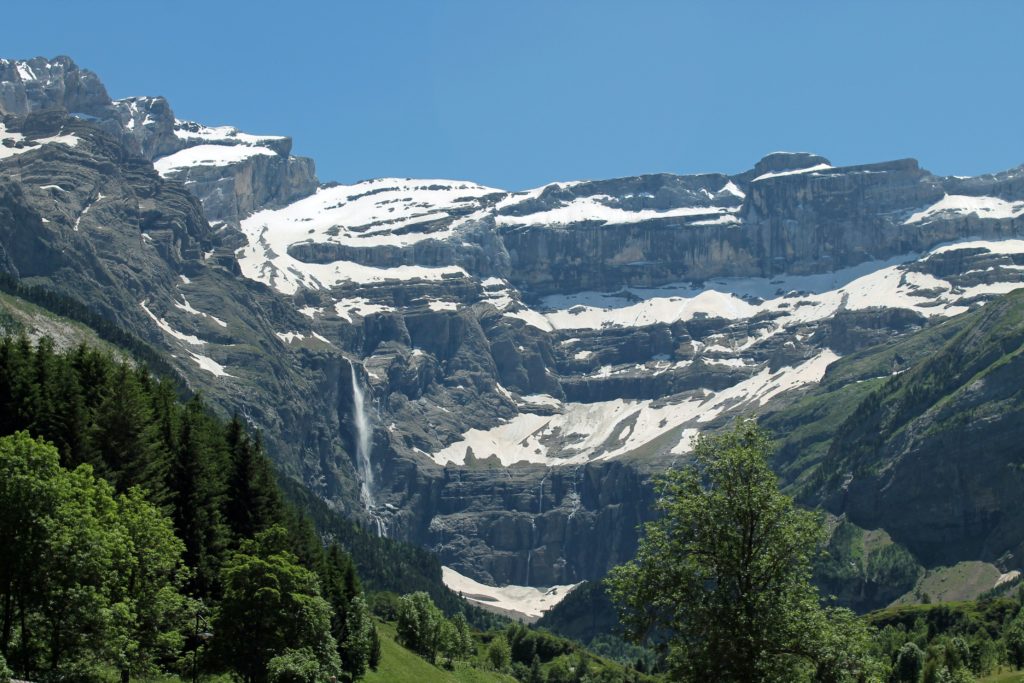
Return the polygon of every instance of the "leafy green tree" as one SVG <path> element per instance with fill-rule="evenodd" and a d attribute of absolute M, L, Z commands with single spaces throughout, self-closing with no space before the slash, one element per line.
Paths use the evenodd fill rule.
<path fill-rule="evenodd" d="M 464 613 L 458 612 L 449 620 L 453 627 L 452 646 L 453 654 L 455 659 L 469 659 L 475 654 L 476 648 L 470 627 Z"/>
<path fill-rule="evenodd" d="M 60 472 L 56 451 L 36 441 L 26 432 L 17 432 L 11 436 L 0 438 L 0 545 L 4 550 L 4 561 L 0 563 L 0 599 L 2 606 L 0 620 L 0 653 L 24 672 L 28 668 L 30 630 L 19 629 L 19 643 L 14 642 L 16 626 L 26 623 L 26 616 L 43 597 L 46 589 L 46 578 L 39 570 L 47 561 L 48 543 L 52 517 L 58 504 L 56 480 Z"/>
<path fill-rule="evenodd" d="M 304 648 L 297 650 L 287 650 L 283 653 L 271 659 L 268 665 L 268 683 L 318 683 L 321 679 L 321 666 L 312 650 L 308 648 Z"/>
<path fill-rule="evenodd" d="M 2 655 L 0 655 L 0 683 L 10 683 L 12 676 L 12 672 L 8 667 L 6 661 Z"/>
<path fill-rule="evenodd" d="M 438 653 L 442 658 L 444 667 L 452 669 L 458 652 L 457 637 L 454 626 L 450 620 L 442 619 L 439 624 L 438 647 Z"/>
<path fill-rule="evenodd" d="M 333 608 L 331 631 L 338 645 L 343 673 L 348 680 L 356 680 L 364 675 L 371 658 L 374 638 L 376 634 L 369 608 L 362 594 L 355 568 L 350 556 L 333 543 L 325 554 L 322 572 L 323 595 Z"/>
<path fill-rule="evenodd" d="M 924 664 L 925 654 L 916 643 L 908 642 L 901 647 L 897 655 L 893 673 L 893 679 L 898 682 L 903 683 L 917 683 L 921 675 Z"/>
<path fill-rule="evenodd" d="M 345 618 L 345 639 L 340 644 L 340 653 L 342 669 L 348 680 L 355 681 L 364 676 L 371 657 L 372 643 L 375 630 L 369 610 L 364 599 L 361 595 L 357 595 L 350 601 Z"/>
<path fill-rule="evenodd" d="M 171 520 L 146 500 L 142 491 L 134 487 L 118 499 L 118 515 L 130 541 L 130 551 L 124 567 L 120 570 L 122 594 L 118 598 L 126 607 L 128 637 L 117 655 L 117 664 L 122 670 L 137 675 L 150 675 L 158 673 L 158 662 L 171 660 L 181 651 L 194 607 L 181 593 L 190 573 L 183 563 L 184 544 L 175 536 Z"/>
<path fill-rule="evenodd" d="M 540 659 L 538 655 L 534 655 L 531 663 L 527 680 L 527 683 L 545 683 L 545 677 L 541 667 Z"/>
<path fill-rule="evenodd" d="M 574 683 L 574 675 L 571 667 L 565 658 L 558 658 L 552 662 L 548 669 L 546 681 L 549 683 Z"/>
<path fill-rule="evenodd" d="M 94 476 L 90 465 L 82 465 L 71 472 L 60 467 L 56 448 L 23 432 L 0 439 L 0 537 L 14 553 L 10 563 L 4 562 L 0 600 L 5 605 L 4 646 L 22 674 L 42 673 L 49 677 L 83 676 L 112 665 L 124 672 L 153 672 L 156 659 L 173 655 L 180 646 L 183 598 L 178 590 L 182 581 L 181 544 L 173 535 L 169 519 L 145 499 L 141 491 L 133 489 L 125 496 L 115 497 L 112 485 Z M 17 625 L 19 644 L 11 647 L 12 622 Z"/>
<path fill-rule="evenodd" d="M 1024 610 L 1022 610 L 1013 621 L 1008 625 L 1003 634 L 1003 638 L 1010 663 L 1017 669 L 1024 668 Z"/>
<path fill-rule="evenodd" d="M 829 609 L 818 614 L 815 636 L 812 640 L 815 650 L 813 657 L 815 668 L 813 679 L 816 683 L 857 683 L 867 681 L 884 681 L 888 674 L 887 667 L 876 655 L 875 632 L 858 616 L 846 609 Z"/>
<path fill-rule="evenodd" d="M 439 649 L 442 625 L 445 619 L 426 592 L 417 592 L 400 598 L 398 605 L 397 630 L 399 638 L 404 646 L 416 652 L 432 663 L 435 661 Z"/>
<path fill-rule="evenodd" d="M 237 673 L 245 683 L 263 683 L 268 680 L 270 660 L 290 652 L 309 648 L 318 663 L 321 678 L 340 674 L 337 645 L 331 633 L 331 607 L 320 595 L 318 579 L 314 573 L 298 564 L 297 559 L 287 548 L 288 540 L 286 532 L 282 527 L 272 527 L 252 540 L 244 542 L 222 570 L 224 592 L 219 615 L 215 623 L 213 643 L 221 661 Z"/>
<path fill-rule="evenodd" d="M 586 655 L 582 652 L 580 652 L 577 657 L 576 665 L 574 669 L 574 683 L 584 683 L 589 680 L 590 668 L 590 662 Z"/>
<path fill-rule="evenodd" d="M 974 674 L 983 676 L 993 672 L 999 660 L 999 651 L 996 644 L 986 630 L 982 629 L 973 635 L 970 645 L 970 668 Z"/>
<path fill-rule="evenodd" d="M 470 658 L 475 652 L 475 647 L 469 625 L 464 615 L 460 612 L 447 620 L 442 619 L 440 624 L 439 647 L 439 653 L 443 656 L 445 664 L 448 668 L 453 668 L 455 660 L 462 660 Z"/>
<path fill-rule="evenodd" d="M 752 421 L 740 419 L 730 431 L 714 436 L 703 436 L 696 442 L 693 466 L 668 471 L 658 483 L 660 519 L 648 523 L 635 560 L 612 571 L 608 584 L 632 637 L 641 639 L 656 629 L 669 634 L 670 666 L 680 679 L 748 682 L 797 680 L 824 655 L 835 665 L 844 658 L 821 653 L 820 628 L 827 619 L 811 581 L 811 562 L 825 541 L 822 524 L 815 514 L 795 508 L 791 499 L 781 493 L 768 463 L 772 452 L 769 436 Z"/>
<path fill-rule="evenodd" d="M 53 678 L 96 671 L 116 656 L 110 647 L 131 639 L 130 626 L 124 617 L 125 605 L 117 601 L 123 577 L 120 571 L 129 562 L 130 540 L 118 521 L 113 489 L 106 481 L 95 479 L 90 465 L 83 465 L 72 471 L 60 470 L 55 478 L 57 500 L 51 516 L 43 520 L 46 527 L 46 554 L 42 565 L 34 569 L 45 576 L 42 598 L 35 606 L 36 636 L 42 656 L 37 664 Z M 38 444 L 55 459 L 59 457 L 53 446 Z"/>
<path fill-rule="evenodd" d="M 487 648 L 487 659 L 491 666 L 495 671 L 502 672 L 506 671 L 509 667 L 511 663 L 511 652 L 509 644 L 505 636 L 499 634 L 492 639 Z"/>

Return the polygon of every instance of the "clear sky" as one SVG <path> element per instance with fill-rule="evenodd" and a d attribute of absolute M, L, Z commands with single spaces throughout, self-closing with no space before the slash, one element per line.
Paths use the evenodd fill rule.
<path fill-rule="evenodd" d="M 506 189 L 520 189 L 558 180 L 622 176 L 651 172 L 741 172 L 772 150 L 814 151 L 841 165 L 913 156 L 934 173 L 967 175 L 1005 169 L 1024 163 L 1024 1 L 866 0 L 667 2 L 581 0 L 305 2 L 301 0 L 76 2 L 6 2 L 0 12 L 2 57 L 66 54 L 99 74 L 113 97 L 144 94 L 167 96 L 178 117 L 294 137 L 296 153 L 315 157 L 321 180 L 349 181 L 380 176 L 463 178 Z"/>

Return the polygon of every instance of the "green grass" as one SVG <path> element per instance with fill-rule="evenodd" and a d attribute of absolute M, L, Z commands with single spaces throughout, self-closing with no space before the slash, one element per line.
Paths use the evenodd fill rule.
<path fill-rule="evenodd" d="M 377 627 L 381 643 L 381 661 L 377 671 L 369 671 L 364 679 L 365 683 L 398 683 L 407 681 L 415 683 L 515 683 L 515 679 L 509 676 L 490 671 L 475 668 L 464 662 L 456 663 L 455 669 L 451 671 L 433 665 L 396 642 L 396 630 L 392 624 L 378 622 Z"/>
<path fill-rule="evenodd" d="M 1024 683 L 1024 671 L 1009 671 L 997 673 L 978 679 L 978 683 Z"/>
<path fill-rule="evenodd" d="M 977 561 L 965 561 L 952 566 L 931 570 L 921 578 L 915 588 L 897 600 L 895 604 L 911 604 L 919 601 L 918 595 L 927 594 L 931 601 L 937 603 L 955 602 L 975 599 L 992 588 L 1001 573 L 993 564 Z"/>

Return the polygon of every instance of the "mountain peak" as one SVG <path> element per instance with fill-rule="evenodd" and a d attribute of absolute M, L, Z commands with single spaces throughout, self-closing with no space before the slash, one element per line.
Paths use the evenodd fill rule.
<path fill-rule="evenodd" d="M 831 162 L 824 157 L 806 152 L 785 152 L 781 151 L 768 154 L 758 161 L 753 170 L 754 176 L 760 176 L 765 174 L 799 170 L 821 165 L 831 166 Z"/>

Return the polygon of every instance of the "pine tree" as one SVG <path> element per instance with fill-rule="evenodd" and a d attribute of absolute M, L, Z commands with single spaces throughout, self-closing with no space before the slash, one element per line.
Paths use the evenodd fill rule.
<path fill-rule="evenodd" d="M 236 413 L 227 429 L 226 438 L 230 467 L 227 478 L 227 497 L 225 518 L 236 538 L 248 538 L 272 526 L 283 522 L 283 505 L 270 462 L 263 453 L 261 440 L 250 438 Z"/>
<path fill-rule="evenodd" d="M 89 446 L 94 459 L 104 464 L 103 474 L 111 480 L 120 493 L 134 485 L 142 487 L 152 502 L 161 506 L 168 501 L 167 481 L 169 457 L 161 442 L 153 420 L 151 404 L 139 378 L 127 363 L 122 363 L 113 371 L 104 388 L 104 397 L 96 410 L 92 427 L 89 432 Z"/>
<path fill-rule="evenodd" d="M 370 635 L 371 640 L 370 653 L 368 664 L 369 668 L 375 671 L 377 670 L 381 660 L 381 644 L 378 632 L 375 625 L 371 626 Z"/>
<path fill-rule="evenodd" d="M 222 478 L 224 456 L 223 445 L 203 408 L 201 401 L 196 398 L 189 402 L 181 417 L 177 451 L 171 474 L 171 488 L 176 498 L 174 516 L 177 533 L 184 542 L 186 563 L 195 569 L 194 588 L 202 595 L 215 595 L 220 560 L 226 547 L 227 531 L 221 512 L 224 495 L 224 486 Z"/>

